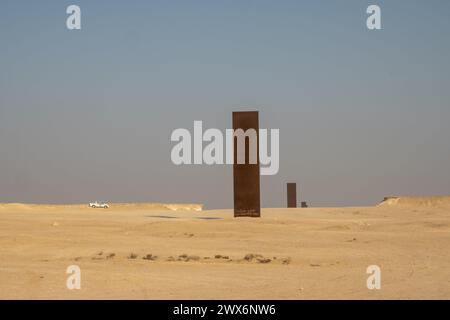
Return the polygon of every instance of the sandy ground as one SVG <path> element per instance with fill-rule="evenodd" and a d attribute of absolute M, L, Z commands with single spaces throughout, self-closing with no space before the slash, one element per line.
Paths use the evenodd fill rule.
<path fill-rule="evenodd" d="M 196 211 L 173 211 L 140 205 L 114 206 L 110 209 L 91 209 L 84 206 L 50 206 L 0 205 L 0 299 L 267 299 L 450 299 L 450 206 L 445 202 L 406 203 L 390 200 L 385 205 L 374 207 L 289 209 L 263 209 L 262 218 L 232 218 L 232 210 Z M 66 286 L 66 270 L 69 265 L 78 265 L 81 269 L 81 290 L 69 290 Z M 366 285 L 368 265 L 378 265 L 381 269 L 381 290 L 369 290 Z"/>

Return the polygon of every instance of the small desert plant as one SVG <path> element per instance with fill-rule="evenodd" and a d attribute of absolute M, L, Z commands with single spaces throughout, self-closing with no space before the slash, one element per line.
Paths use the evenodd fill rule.
<path fill-rule="evenodd" d="M 157 259 L 157 256 L 155 256 L 151 254 L 148 254 L 142 258 L 145 260 L 149 260 L 153 261 Z"/>

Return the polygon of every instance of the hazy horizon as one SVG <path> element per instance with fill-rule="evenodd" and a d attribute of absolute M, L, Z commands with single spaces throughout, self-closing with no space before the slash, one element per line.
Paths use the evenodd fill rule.
<path fill-rule="evenodd" d="M 276 176 L 261 176 L 261 201 L 263 207 L 284 207 L 286 203 L 286 182 L 297 182 L 298 202 L 307 201 L 310 206 L 354 206 L 377 204 L 387 195 L 450 195 L 450 78 L 449 1 L 334 1 L 178 1 L 44 1 L 40 2 L 2 1 L 0 11 L 0 202 L 51 203 L 85 203 L 96 200 L 115 202 L 167 202 L 204 203 L 206 208 L 232 208 L 232 166 L 174 165 L 171 161 L 171 132 L 179 127 L 192 130 L 194 120 L 202 120 L 205 128 L 230 129 L 232 111 L 259 110 L 260 128 L 280 128 L 280 170 Z M 370 31 L 366 28 L 366 7 L 376 3 L 382 8 L 382 30 Z M 82 13 L 82 30 L 67 30 L 65 10 L 70 3 L 80 5 Z"/>

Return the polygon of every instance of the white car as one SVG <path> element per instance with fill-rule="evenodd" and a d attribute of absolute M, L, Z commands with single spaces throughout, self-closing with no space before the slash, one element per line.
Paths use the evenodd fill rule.
<path fill-rule="evenodd" d="M 110 207 L 109 206 L 108 204 L 104 202 L 100 202 L 96 201 L 97 202 L 89 203 L 89 207 L 94 208 L 102 208 L 106 209 Z"/>

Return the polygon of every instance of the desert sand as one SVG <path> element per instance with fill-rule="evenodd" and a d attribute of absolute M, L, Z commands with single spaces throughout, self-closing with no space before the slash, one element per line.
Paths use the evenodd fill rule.
<path fill-rule="evenodd" d="M 127 204 L 111 204 L 111 209 L 93 209 L 83 205 L 48 205 L 0 204 L 0 299 L 450 299 L 450 197 L 410 198 L 388 198 L 379 206 L 367 207 L 281 209 L 262 209 L 262 218 L 233 218 L 232 209 L 200 211 L 201 205 Z M 68 290 L 66 268 L 72 264 L 81 267 L 81 290 Z M 369 290 L 366 285 L 368 265 L 378 265 L 381 269 L 381 290 Z"/>

